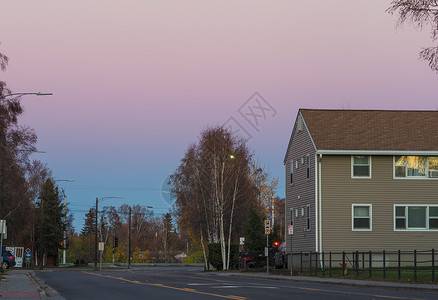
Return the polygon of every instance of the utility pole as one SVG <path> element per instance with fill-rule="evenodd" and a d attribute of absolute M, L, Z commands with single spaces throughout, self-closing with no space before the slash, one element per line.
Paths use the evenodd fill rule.
<path fill-rule="evenodd" d="M 128 227 L 129 232 L 128 237 L 129 237 L 128 244 L 128 267 L 130 270 L 131 266 L 131 230 L 131 218 L 132 210 L 130 205 L 129 210 L 129 229 Z"/>
<path fill-rule="evenodd" d="M 97 271 L 97 261 L 98 241 L 97 234 L 98 236 L 98 230 L 97 232 L 98 226 L 97 227 L 98 221 L 98 199 L 96 196 L 96 200 L 95 217 L 95 248 L 94 255 L 95 253 L 94 266 L 94 270 Z"/>

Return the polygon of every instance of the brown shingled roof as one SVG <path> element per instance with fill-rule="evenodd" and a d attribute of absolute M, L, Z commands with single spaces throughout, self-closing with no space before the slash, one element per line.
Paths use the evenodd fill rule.
<path fill-rule="evenodd" d="M 368 110 L 328 110 L 300 109 L 300 112 L 314 141 L 317 150 L 358 150 L 381 151 L 438 151 L 438 111 L 412 111 Z"/>

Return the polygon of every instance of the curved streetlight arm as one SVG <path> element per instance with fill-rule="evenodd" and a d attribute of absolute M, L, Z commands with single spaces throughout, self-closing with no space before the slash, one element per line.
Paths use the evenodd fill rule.
<path fill-rule="evenodd" d="M 31 95 L 42 96 L 53 95 L 53 93 L 43 93 L 39 92 L 37 93 L 33 92 L 31 93 L 14 93 L 1 96 L 0 99 L 2 99 L 2 100 L 8 97 L 16 96 Z"/>

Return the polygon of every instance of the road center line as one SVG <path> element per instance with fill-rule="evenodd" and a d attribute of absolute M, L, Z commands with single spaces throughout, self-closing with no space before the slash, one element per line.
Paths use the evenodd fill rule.
<path fill-rule="evenodd" d="M 181 288 L 160 284 L 148 283 L 130 280 L 127 279 L 122 277 L 116 277 L 112 276 L 93 273 L 92 272 L 82 271 L 82 273 L 83 273 L 96 276 L 101 277 L 119 280 L 135 284 L 150 286 L 160 287 L 170 289 L 187 292 L 201 294 L 206 295 L 223 298 L 238 300 L 245 300 L 248 298 L 239 296 L 231 295 L 223 295 L 204 292 L 189 288 Z"/>

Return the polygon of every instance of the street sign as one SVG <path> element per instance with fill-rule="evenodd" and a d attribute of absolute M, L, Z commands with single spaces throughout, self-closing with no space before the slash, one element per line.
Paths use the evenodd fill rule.
<path fill-rule="evenodd" d="M 244 237 L 240 237 L 240 245 L 244 245 L 245 239 Z"/>
<path fill-rule="evenodd" d="M 265 254 L 264 252 L 266 258 L 267 256 L 268 258 L 269 248 L 267 247 L 265 247 Z"/>
<path fill-rule="evenodd" d="M 99 242 L 98 249 L 100 251 L 104 251 L 104 242 Z"/>
<path fill-rule="evenodd" d="M 288 233 L 289 235 L 293 235 L 293 230 L 294 232 L 293 225 L 289 225 L 288 228 Z"/>

